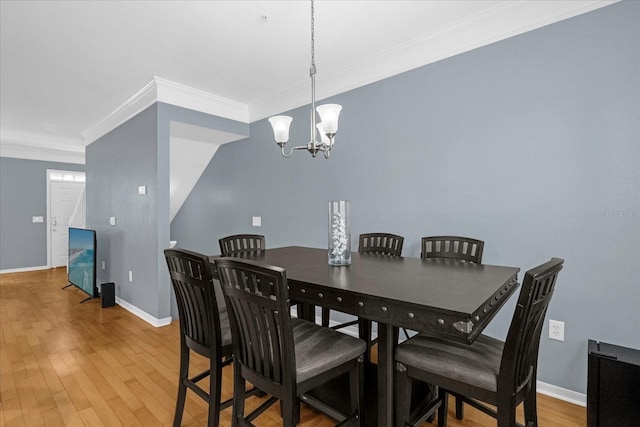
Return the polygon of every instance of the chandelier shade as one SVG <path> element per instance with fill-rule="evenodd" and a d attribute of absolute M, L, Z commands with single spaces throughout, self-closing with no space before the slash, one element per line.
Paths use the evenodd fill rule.
<path fill-rule="evenodd" d="M 337 132 L 338 126 L 338 120 L 340 112 L 342 108 L 339 104 L 326 104 L 317 107 L 316 109 L 320 117 L 322 125 L 322 129 L 323 133 L 329 135 L 333 135 Z"/>
<path fill-rule="evenodd" d="M 275 139 L 278 144 L 288 142 L 289 138 L 289 130 L 292 118 L 288 116 L 273 116 L 268 119 L 273 129 Z"/>
<path fill-rule="evenodd" d="M 317 122 L 316 127 L 320 136 L 321 140 L 320 142 L 324 144 L 329 144 L 331 143 L 330 140 L 323 131 L 323 125 L 322 123 L 318 123 Z"/>

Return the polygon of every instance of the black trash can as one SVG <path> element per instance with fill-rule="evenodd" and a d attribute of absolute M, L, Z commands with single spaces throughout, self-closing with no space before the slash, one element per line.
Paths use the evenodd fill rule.
<path fill-rule="evenodd" d="M 101 284 L 101 304 L 102 308 L 112 307 L 115 306 L 115 283 L 111 282 Z"/>

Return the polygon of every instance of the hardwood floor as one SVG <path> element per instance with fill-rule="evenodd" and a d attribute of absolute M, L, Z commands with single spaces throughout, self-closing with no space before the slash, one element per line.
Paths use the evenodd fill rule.
<path fill-rule="evenodd" d="M 60 289 L 66 284 L 66 269 L 61 268 L 33 272 L 0 274 L 0 427 L 27 426 L 171 426 L 176 398 L 179 357 L 179 326 L 177 320 L 167 327 L 155 328 L 118 306 L 102 309 L 98 299 L 79 304 L 85 295 L 75 288 Z M 586 426 L 586 409 L 539 394 L 539 417 L 541 427 L 564 426 Z M 182 425 L 187 427 L 206 426 L 206 403 L 189 391 Z M 460 422 L 449 416 L 449 426 L 495 426 L 494 420 L 466 406 L 466 417 Z M 301 426 L 312 427 L 334 426 L 334 421 L 302 405 Z M 256 426 L 281 426 L 277 405 L 256 420 Z M 224 372 L 223 397 L 232 395 L 231 371 L 229 366 Z M 222 412 L 221 426 L 230 426 L 231 408 Z M 195 366 L 205 369 L 204 359 L 195 358 Z M 262 399 L 252 398 L 247 407 L 255 407 Z"/>

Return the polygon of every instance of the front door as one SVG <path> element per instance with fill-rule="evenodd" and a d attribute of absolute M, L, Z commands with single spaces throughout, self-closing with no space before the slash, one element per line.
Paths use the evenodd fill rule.
<path fill-rule="evenodd" d="M 50 214 L 49 218 L 51 261 L 50 267 L 66 266 L 68 254 L 68 234 L 69 220 L 72 215 L 83 189 L 85 183 L 79 182 L 50 181 Z"/>

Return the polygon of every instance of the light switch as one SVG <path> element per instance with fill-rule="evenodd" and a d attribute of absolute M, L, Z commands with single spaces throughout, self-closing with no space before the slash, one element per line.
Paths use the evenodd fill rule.
<path fill-rule="evenodd" d="M 261 217 L 259 216 L 253 216 L 252 219 L 252 225 L 256 227 L 261 227 Z"/>
<path fill-rule="evenodd" d="M 35 223 L 43 223 L 43 216 L 33 216 L 32 218 L 32 222 Z"/>
<path fill-rule="evenodd" d="M 146 193 L 146 185 L 143 185 L 138 187 L 138 194 L 141 195 L 145 195 Z"/>
<path fill-rule="evenodd" d="M 116 224 L 116 218 L 115 216 L 111 216 L 109 219 L 109 223 L 111 226 L 115 226 Z"/>

